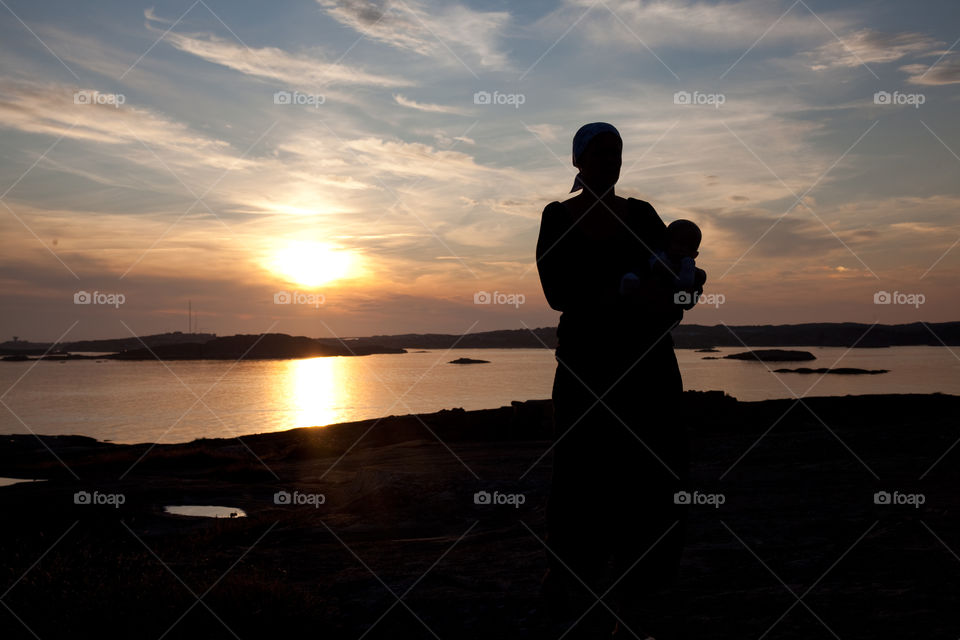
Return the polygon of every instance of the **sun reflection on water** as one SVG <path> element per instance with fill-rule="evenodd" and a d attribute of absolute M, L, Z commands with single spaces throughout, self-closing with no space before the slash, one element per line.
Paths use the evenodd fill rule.
<path fill-rule="evenodd" d="M 301 427 L 327 425 L 346 420 L 346 409 L 349 405 L 348 398 L 349 392 L 343 376 L 342 357 L 317 357 L 291 361 L 287 378 L 281 382 L 280 394 L 288 395 L 287 403 L 291 410 L 293 423 L 290 427 Z"/>

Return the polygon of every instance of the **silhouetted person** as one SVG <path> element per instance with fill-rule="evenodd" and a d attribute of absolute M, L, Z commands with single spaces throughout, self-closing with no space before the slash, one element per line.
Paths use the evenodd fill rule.
<path fill-rule="evenodd" d="M 621 166 L 622 141 L 616 129 L 605 122 L 582 126 L 573 140 L 573 163 L 579 170 L 572 190 L 583 192 L 563 202 L 550 202 L 543 211 L 537 247 L 537 263 L 543 289 L 550 307 L 562 312 L 558 328 L 557 367 L 553 389 L 555 420 L 553 480 L 547 510 L 547 544 L 560 560 L 549 554 L 550 568 L 541 586 L 550 611 L 576 619 L 593 602 L 577 579 L 583 580 L 599 597 L 612 581 L 621 579 L 605 602 L 617 604 L 621 619 L 642 638 L 649 627 L 635 616 L 636 605 L 674 579 L 682 549 L 686 509 L 674 501 L 674 493 L 685 488 L 689 458 L 680 410 L 682 383 L 669 331 L 683 316 L 683 306 L 674 303 L 676 272 L 668 260 L 659 260 L 673 278 L 660 278 L 651 267 L 651 258 L 668 250 L 666 228 L 650 203 L 613 194 Z M 593 611 L 610 634 L 614 622 L 599 603 Z M 619 630 L 615 637 L 633 637 L 627 630 Z M 613 566 L 605 575 L 605 567 L 611 559 Z"/>

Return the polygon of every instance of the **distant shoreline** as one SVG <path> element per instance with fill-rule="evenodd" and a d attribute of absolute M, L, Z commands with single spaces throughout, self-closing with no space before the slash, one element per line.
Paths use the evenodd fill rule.
<path fill-rule="evenodd" d="M 260 354 L 243 357 L 237 353 L 205 356 L 186 353 L 177 353 L 175 349 L 142 349 L 135 352 L 110 352 L 82 353 L 57 351 L 37 353 L 31 351 L 5 355 L 0 352 L 0 362 L 30 362 L 39 360 L 55 362 L 86 360 L 102 361 L 106 360 L 138 362 L 151 361 L 233 361 L 244 359 L 249 361 L 292 360 L 320 357 L 353 357 L 384 354 L 425 353 L 460 350 L 554 350 L 539 346 L 456 346 L 429 349 L 406 349 L 378 347 L 359 348 L 352 352 L 311 352 L 286 354 Z M 859 349 L 888 349 L 918 346 L 949 349 L 951 345 L 936 344 L 930 345 L 858 345 L 851 347 L 839 345 L 814 345 L 798 344 L 789 346 L 794 348 Z M 720 353 L 719 349 L 712 347 L 707 349 L 692 345 L 675 345 L 673 349 L 709 353 Z M 765 349 L 776 349 L 784 345 L 757 344 L 749 346 L 752 350 Z M 738 359 L 728 356 L 705 356 L 703 360 Z M 721 345 L 725 348 L 742 349 L 742 345 Z"/>
<path fill-rule="evenodd" d="M 274 341 L 272 345 L 260 345 L 246 357 L 263 358 L 283 358 L 331 355 L 365 355 L 371 353 L 399 353 L 414 349 L 556 348 L 556 327 L 540 327 L 531 329 L 498 330 L 457 335 L 451 334 L 402 334 L 347 338 L 313 338 L 280 334 L 241 334 L 220 338 L 213 334 L 186 334 L 178 332 L 116 339 L 50 343 L 19 340 L 0 343 L 0 356 L 58 354 L 74 352 L 111 352 L 116 358 L 147 359 L 164 352 L 169 359 L 218 359 L 238 356 L 255 341 L 269 338 Z M 960 321 L 937 323 L 920 322 L 894 325 L 851 323 L 811 323 L 791 325 L 681 325 L 671 332 L 676 348 L 751 347 L 822 347 L 881 348 L 895 346 L 960 346 Z M 610 344 L 598 339 L 598 348 L 616 348 L 616 340 Z"/>

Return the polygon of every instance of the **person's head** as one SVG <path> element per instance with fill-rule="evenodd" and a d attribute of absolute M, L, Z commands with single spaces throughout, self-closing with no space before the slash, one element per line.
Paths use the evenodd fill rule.
<path fill-rule="evenodd" d="M 666 239 L 666 252 L 672 257 L 685 257 L 696 258 L 699 254 L 698 250 L 702 239 L 702 234 L 700 228 L 694 222 L 683 219 L 673 221 L 667 228 Z"/>
<path fill-rule="evenodd" d="M 573 163 L 579 170 L 571 192 L 581 189 L 585 185 L 588 192 L 600 197 L 610 190 L 618 181 L 622 162 L 622 140 L 615 126 L 602 122 L 596 122 L 583 125 L 574 136 L 572 158 Z"/>

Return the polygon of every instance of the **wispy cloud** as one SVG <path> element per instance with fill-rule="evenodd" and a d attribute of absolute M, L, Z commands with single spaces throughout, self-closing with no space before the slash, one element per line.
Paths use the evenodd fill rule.
<path fill-rule="evenodd" d="M 558 140 L 563 129 L 560 125 L 543 123 L 541 124 L 527 125 L 525 128 L 544 140 L 552 142 Z"/>
<path fill-rule="evenodd" d="M 447 65 L 458 65 L 458 55 L 466 64 L 488 69 L 508 68 L 508 58 L 500 43 L 504 29 L 509 23 L 511 14 L 504 12 L 476 11 L 462 4 L 452 2 L 439 6 L 427 6 L 417 0 L 317 0 L 331 17 L 371 39 L 379 41 L 401 50 L 409 51 Z"/>
<path fill-rule="evenodd" d="M 250 48 L 232 40 L 224 39 L 214 35 L 182 34 L 171 31 L 163 38 L 176 48 L 216 64 L 250 75 L 274 81 L 286 87 L 299 87 L 314 89 L 328 85 L 365 85 L 381 87 L 397 87 L 411 85 L 410 81 L 396 75 L 369 73 L 355 66 L 332 60 L 323 60 L 311 55 L 291 53 L 275 47 Z"/>
<path fill-rule="evenodd" d="M 839 41 L 834 40 L 819 47 L 809 53 L 812 68 L 819 70 L 834 67 L 856 67 L 864 63 L 890 63 L 915 54 L 928 53 L 940 43 L 925 34 L 913 32 L 897 33 L 885 33 L 869 29 L 862 29 L 848 33 L 844 33 Z"/>
<path fill-rule="evenodd" d="M 610 0 L 598 4 L 591 0 L 566 0 L 563 6 L 541 19 L 537 25 L 556 31 L 565 31 L 584 10 L 591 9 L 576 29 L 583 29 L 592 44 L 604 46 L 628 44 L 636 47 L 639 38 L 648 46 L 690 50 L 747 48 L 765 33 L 764 44 L 824 40 L 831 36 L 810 13 L 798 6 L 785 13 L 788 7 L 762 0 L 715 3 L 681 0 L 641 2 L 630 0 Z M 849 19 L 833 19 L 833 28 L 840 29 L 851 23 Z"/>
<path fill-rule="evenodd" d="M 365 166 L 380 175 L 391 175 L 412 176 L 445 180 L 458 179 L 476 183 L 507 172 L 478 164 L 473 157 L 460 151 L 439 149 L 419 142 L 409 142 L 371 137 L 346 140 L 345 145 L 356 153 Z"/>
<path fill-rule="evenodd" d="M 908 74 L 908 83 L 933 86 L 960 83 L 960 55 L 950 58 L 945 58 L 933 66 L 921 64 L 901 65 L 900 70 Z"/>
<path fill-rule="evenodd" d="M 408 98 L 401 94 L 394 94 L 393 98 L 397 104 L 422 111 L 438 113 L 445 113 L 463 115 L 465 112 L 461 109 L 455 107 L 444 105 L 418 102 Z"/>
<path fill-rule="evenodd" d="M 28 132 L 95 143 L 114 145 L 144 143 L 150 147 L 190 156 L 196 164 L 223 168 L 251 163 L 240 159 L 230 151 L 228 143 L 191 130 L 185 125 L 146 108 L 125 103 L 118 106 L 109 103 L 115 94 L 102 93 L 95 88 L 45 83 L 32 83 L 0 77 L 0 125 Z M 88 96 L 89 102 L 77 102 L 76 95 Z M 104 98 L 104 103 L 97 103 L 99 95 Z"/>

